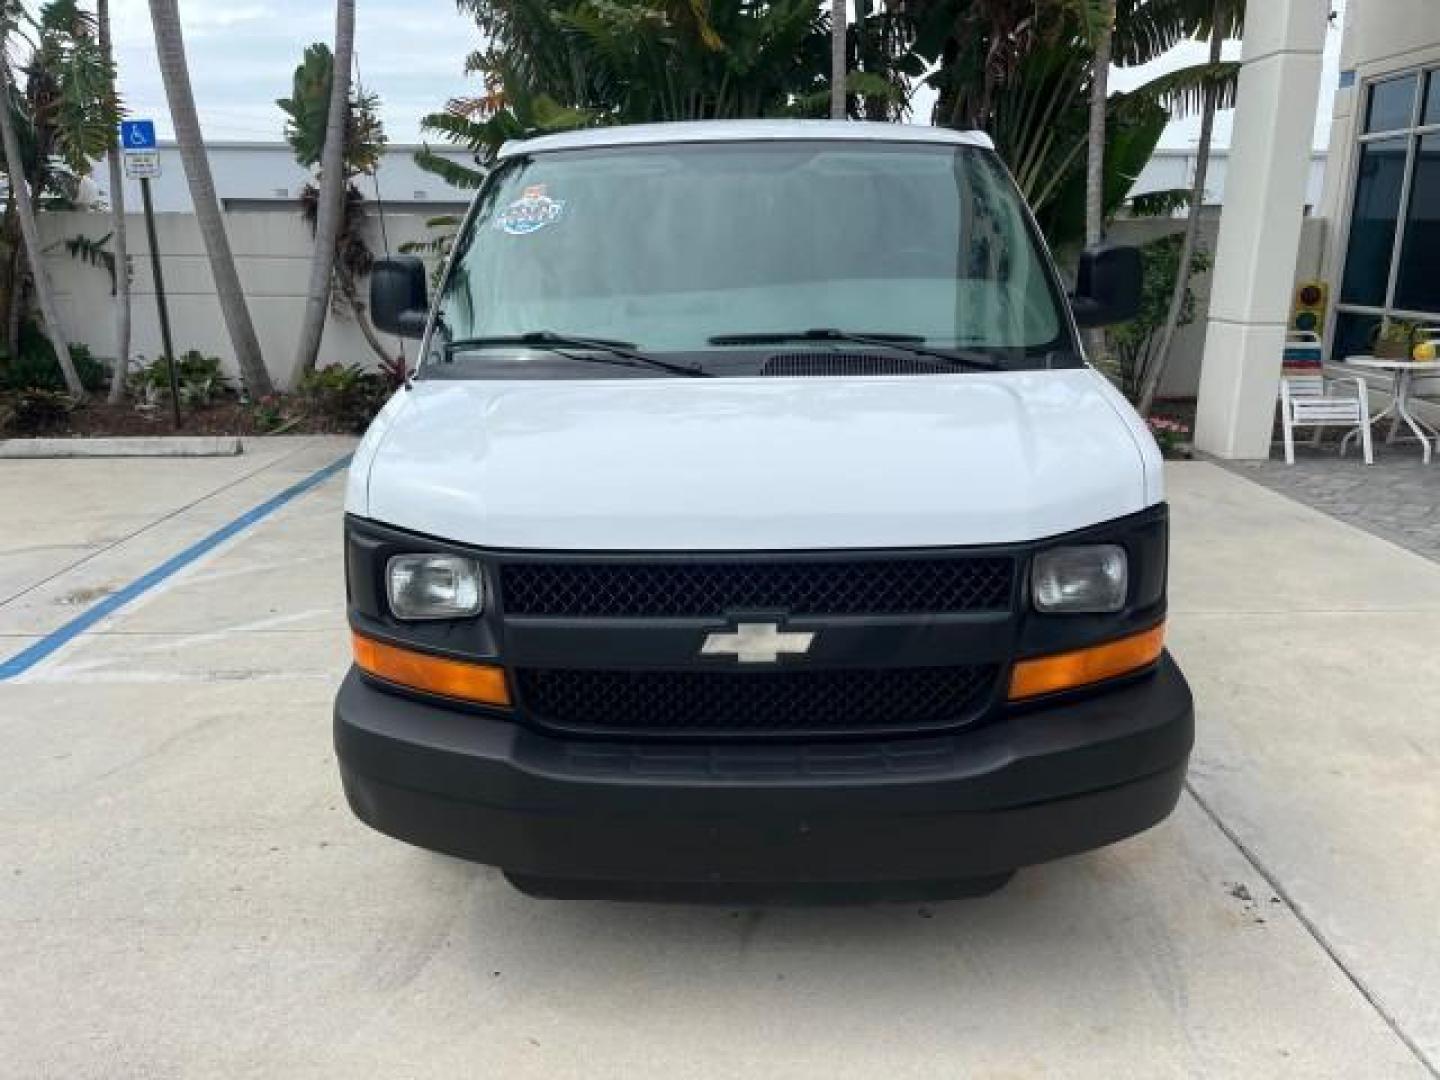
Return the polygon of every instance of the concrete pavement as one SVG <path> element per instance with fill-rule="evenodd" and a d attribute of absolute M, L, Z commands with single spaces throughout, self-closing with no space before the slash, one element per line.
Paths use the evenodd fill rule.
<path fill-rule="evenodd" d="M 833 909 L 723 909 L 535 901 L 516 895 L 494 872 L 408 848 L 361 827 L 344 807 L 329 748 L 329 698 L 346 661 L 339 545 L 340 478 L 301 497 L 0 689 L 0 1077 L 67 1077 L 866 1077 L 1364 1076 L 1433 1078 L 1440 1050 L 1440 868 L 1433 839 L 1440 824 L 1440 733 L 1425 703 L 1440 700 L 1440 567 L 1204 463 L 1174 468 L 1173 645 L 1197 692 L 1200 731 L 1190 794 L 1162 828 L 1102 852 L 1026 871 L 1002 894 L 974 902 Z M 61 625 L 76 611 L 345 451 L 344 441 L 293 441 L 260 456 L 180 462 L 0 462 L 0 491 L 19 510 L 0 524 L 0 660 Z"/>

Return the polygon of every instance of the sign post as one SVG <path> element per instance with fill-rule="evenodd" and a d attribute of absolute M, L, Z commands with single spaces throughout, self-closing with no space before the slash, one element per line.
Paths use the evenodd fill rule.
<path fill-rule="evenodd" d="M 158 248 L 150 180 L 160 175 L 160 162 L 154 122 L 149 120 L 122 121 L 120 141 L 123 153 L 126 175 L 139 180 L 163 347 L 166 354 L 172 402 L 172 415 L 175 428 L 181 427 L 177 362 L 173 344 L 160 254 Z"/>

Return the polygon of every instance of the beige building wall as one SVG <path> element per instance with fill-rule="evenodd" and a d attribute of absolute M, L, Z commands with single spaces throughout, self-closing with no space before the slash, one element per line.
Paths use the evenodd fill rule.
<path fill-rule="evenodd" d="M 295 209 L 228 212 L 225 224 L 268 369 L 279 386 L 288 381 L 302 318 L 313 242 L 308 229 Z M 155 215 L 175 347 L 181 353 L 193 348 L 222 358 L 233 374 L 232 351 L 215 297 L 209 264 L 193 215 L 174 213 Z M 48 268 L 59 292 L 62 315 L 70 340 L 87 344 L 98 358 L 114 357 L 114 311 L 107 272 L 74 259 L 67 254 L 61 241 L 80 234 L 96 241 L 112 230 L 107 214 L 69 212 L 40 215 Z M 153 358 L 162 352 L 156 304 L 143 216 L 130 215 L 127 230 L 133 265 L 133 331 L 131 355 Z M 330 314 L 322 343 L 320 362 L 372 366 L 377 360 L 350 316 Z M 387 213 L 386 226 L 392 252 L 402 243 L 431 236 L 425 215 Z M 373 215 L 366 222 L 366 236 L 377 255 L 384 249 L 377 220 Z M 416 348 L 410 343 L 406 353 L 413 358 Z M 395 338 L 384 339 L 398 350 Z"/>

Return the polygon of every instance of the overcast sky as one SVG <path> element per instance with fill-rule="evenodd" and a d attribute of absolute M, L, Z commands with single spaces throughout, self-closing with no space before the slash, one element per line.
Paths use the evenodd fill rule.
<path fill-rule="evenodd" d="M 334 44 L 334 7 L 330 0 L 179 0 L 192 81 L 205 137 L 216 140 L 274 141 L 282 138 L 284 119 L 274 100 L 290 93 L 293 72 L 308 44 L 318 41 Z M 364 86 L 382 95 L 387 132 L 392 142 L 418 141 L 420 116 L 441 108 L 454 95 L 477 92 L 478 80 L 463 76 L 464 57 L 480 43 L 474 23 L 458 14 L 453 0 L 358 0 L 357 51 Z M 121 91 L 131 116 L 156 119 L 161 138 L 172 137 L 164 91 L 156 61 L 147 0 L 111 0 Z"/>
<path fill-rule="evenodd" d="M 213 140 L 273 141 L 282 138 L 283 118 L 273 101 L 289 92 L 293 71 L 308 43 L 333 40 L 333 5 L 327 0 L 180 0 L 194 90 L 206 137 Z M 453 0 L 358 0 L 357 52 L 365 87 L 382 95 L 387 132 L 394 143 L 419 141 L 419 118 L 458 94 L 477 93 L 477 80 L 463 76 L 464 57 L 480 43 L 473 22 L 458 15 Z M 147 0 L 111 0 L 122 93 L 132 116 L 156 119 L 162 139 L 172 134 L 155 57 Z M 1188 43 L 1155 65 L 1116 72 L 1115 89 L 1128 89 L 1169 68 L 1205 59 L 1205 46 Z M 1327 143 L 1329 110 L 1338 76 L 1339 27 L 1330 30 L 1317 136 L 1319 147 Z M 1199 125 L 1193 120 L 1174 123 L 1162 142 L 1167 146 L 1187 146 L 1193 142 Z M 1229 119 L 1223 115 L 1216 134 L 1219 146 L 1228 143 Z M 916 115 L 923 118 L 930 97 L 921 93 Z"/>

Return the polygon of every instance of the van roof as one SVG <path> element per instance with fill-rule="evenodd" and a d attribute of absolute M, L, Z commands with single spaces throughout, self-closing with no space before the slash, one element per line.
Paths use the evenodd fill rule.
<path fill-rule="evenodd" d="M 892 123 L 826 120 L 740 120 L 736 121 L 694 121 L 594 128 L 505 142 L 498 154 L 501 159 L 518 154 L 582 148 L 681 143 L 788 140 L 830 140 L 923 143 L 964 146 L 994 149 L 991 139 L 983 132 L 965 132 L 939 127 Z"/>

